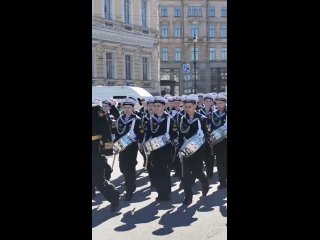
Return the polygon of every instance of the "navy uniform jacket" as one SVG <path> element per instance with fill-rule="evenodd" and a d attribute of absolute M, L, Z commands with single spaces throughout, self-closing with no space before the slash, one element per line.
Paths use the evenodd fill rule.
<path fill-rule="evenodd" d="M 176 119 L 176 114 L 182 110 L 179 108 L 177 109 L 173 108 L 168 112 L 170 116 L 174 118 L 175 121 Z"/>
<path fill-rule="evenodd" d="M 185 110 L 181 109 L 175 116 L 174 119 L 177 125 L 177 126 L 179 130 L 179 124 L 181 117 L 185 114 Z"/>
<path fill-rule="evenodd" d="M 139 143 L 141 143 L 143 140 L 144 134 L 144 130 L 142 126 L 141 119 L 135 114 L 131 114 L 128 120 L 126 122 L 125 119 L 126 115 L 124 114 L 122 114 L 117 120 L 113 127 L 114 128 L 115 138 L 114 142 L 116 141 L 128 133 L 132 126 L 133 120 L 136 119 L 135 125 L 133 131 L 134 132 Z M 124 131 L 123 132 L 123 133 L 120 132 Z"/>
<path fill-rule="evenodd" d="M 190 119 L 188 115 L 188 114 L 183 115 L 180 120 L 178 124 L 179 128 L 179 148 L 183 145 L 184 141 L 184 137 L 186 139 L 188 139 L 198 132 L 198 118 L 200 121 L 200 125 L 203 132 L 205 138 L 208 138 L 209 136 L 207 130 L 207 118 L 204 116 L 196 112 L 193 119 L 191 121 Z M 189 129 L 188 131 L 188 127 L 190 127 Z"/>
<path fill-rule="evenodd" d="M 151 117 L 150 118 L 147 124 L 146 138 L 144 139 L 148 140 L 151 138 L 157 137 L 165 134 L 167 130 L 167 122 L 168 118 L 167 118 L 169 115 L 170 127 L 169 125 L 169 130 L 170 140 L 172 141 L 176 138 L 178 137 L 178 131 L 175 123 L 171 116 L 166 113 L 165 113 L 161 116 L 162 117 L 158 119 L 158 117 L 156 114 Z M 157 132 L 156 130 L 157 128 Z"/>
<path fill-rule="evenodd" d="M 212 124 L 210 124 L 212 129 L 215 130 L 219 128 L 224 125 L 225 125 L 226 121 L 227 114 L 227 110 L 225 110 L 221 113 L 218 111 L 212 112 L 212 117 L 210 123 Z"/>
<path fill-rule="evenodd" d="M 92 109 L 92 143 L 95 144 L 101 144 L 101 149 L 100 147 L 101 152 L 96 152 L 98 151 L 93 150 L 93 155 L 97 156 L 102 153 L 106 155 L 112 155 L 112 134 L 111 130 L 110 125 L 106 124 L 107 122 L 107 117 L 105 113 L 102 108 L 103 107 L 97 106 L 93 106 Z M 93 147 L 93 149 L 98 149 L 95 147 Z"/>
<path fill-rule="evenodd" d="M 211 109 L 210 107 L 209 112 L 206 112 L 205 108 L 204 107 L 202 108 L 197 112 L 200 114 L 206 117 L 207 119 L 207 129 L 208 133 L 210 133 L 214 130 L 213 129 L 211 125 L 211 122 L 213 111 L 212 107 Z"/>

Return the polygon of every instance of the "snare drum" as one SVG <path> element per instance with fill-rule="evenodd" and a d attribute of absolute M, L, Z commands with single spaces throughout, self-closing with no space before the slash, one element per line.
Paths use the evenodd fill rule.
<path fill-rule="evenodd" d="M 117 141 L 113 144 L 113 149 L 116 154 L 117 154 L 122 151 L 127 147 L 132 144 L 136 140 L 128 133 L 122 137 Z"/>
<path fill-rule="evenodd" d="M 189 157 L 195 153 L 204 143 L 205 141 L 203 137 L 200 137 L 197 133 L 190 138 L 185 140 L 183 145 L 182 146 L 179 151 L 179 155 L 180 154 L 184 157 Z"/>
<path fill-rule="evenodd" d="M 212 145 L 215 145 L 223 140 L 227 135 L 227 131 L 225 131 L 223 127 L 221 127 L 213 131 L 210 135 L 212 139 Z"/>
<path fill-rule="evenodd" d="M 166 141 L 165 135 L 161 135 L 161 136 L 156 137 L 149 140 L 145 143 L 145 147 L 149 153 L 150 152 L 156 150 L 168 144 L 169 142 Z"/>

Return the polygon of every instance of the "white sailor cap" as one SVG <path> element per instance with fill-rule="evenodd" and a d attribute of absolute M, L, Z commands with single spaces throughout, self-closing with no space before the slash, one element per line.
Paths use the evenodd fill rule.
<path fill-rule="evenodd" d="M 222 101 L 227 102 L 227 97 L 224 93 L 221 93 L 217 94 L 217 95 L 215 100 L 218 101 Z"/>
<path fill-rule="evenodd" d="M 155 100 L 153 96 L 149 97 L 146 98 L 147 104 L 154 103 L 154 99 Z"/>
<path fill-rule="evenodd" d="M 166 99 L 169 97 L 173 97 L 169 94 L 165 94 L 164 97 Z"/>
<path fill-rule="evenodd" d="M 136 104 L 136 102 L 139 100 L 133 95 L 131 94 L 126 97 L 133 100 L 134 100 Z"/>
<path fill-rule="evenodd" d="M 166 99 L 169 101 L 167 102 L 173 102 L 174 101 L 174 97 L 170 96 L 169 95 Z"/>
<path fill-rule="evenodd" d="M 200 98 L 204 98 L 204 95 L 206 94 L 200 93 L 197 94 L 198 98 L 202 97 Z"/>
<path fill-rule="evenodd" d="M 199 100 L 198 95 L 194 94 L 190 94 L 189 96 L 195 99 L 196 99 L 197 103 Z"/>
<path fill-rule="evenodd" d="M 107 104 L 111 107 L 113 104 L 114 106 L 114 102 L 110 99 L 106 99 L 102 101 L 102 104 Z"/>
<path fill-rule="evenodd" d="M 192 103 L 196 104 L 198 100 L 198 96 L 194 94 L 191 94 L 187 96 L 184 102 L 185 103 Z"/>
<path fill-rule="evenodd" d="M 215 97 L 215 95 L 209 93 L 204 95 L 204 100 L 209 99 L 213 101 L 214 101 Z"/>
<path fill-rule="evenodd" d="M 182 99 L 181 96 L 174 96 L 173 99 L 174 97 L 174 101 L 179 101 L 179 103 Z"/>
<path fill-rule="evenodd" d="M 186 99 L 187 95 L 182 95 L 181 97 L 181 101 L 184 102 Z"/>
<path fill-rule="evenodd" d="M 155 96 L 154 99 L 154 103 L 160 103 L 165 105 L 168 101 L 168 100 L 161 96 Z"/>
<path fill-rule="evenodd" d="M 129 105 L 134 106 L 136 103 L 136 101 L 131 98 L 126 98 L 122 100 L 122 106 L 127 105 Z"/>

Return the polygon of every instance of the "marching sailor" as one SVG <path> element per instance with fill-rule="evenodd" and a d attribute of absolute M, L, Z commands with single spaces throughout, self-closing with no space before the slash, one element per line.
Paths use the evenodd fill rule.
<path fill-rule="evenodd" d="M 170 201 L 171 186 L 170 171 L 169 166 L 172 161 L 172 153 L 174 149 L 171 143 L 177 136 L 177 129 L 176 125 L 173 120 L 169 114 L 165 112 L 166 100 L 165 98 L 157 95 L 154 99 L 154 104 L 155 114 L 150 117 L 148 124 L 149 126 L 146 135 L 146 141 L 153 139 L 160 136 L 164 136 L 163 138 L 163 142 L 165 145 L 155 150 L 151 151 L 149 158 L 150 162 L 152 166 L 151 170 L 153 173 L 153 180 L 158 194 L 157 201 Z"/>
<path fill-rule="evenodd" d="M 216 155 L 217 161 L 217 167 L 219 178 L 220 186 L 219 184 L 218 189 L 222 189 L 227 187 L 227 138 L 224 138 L 221 142 L 217 143 L 213 148 Z M 226 107 L 227 97 L 224 93 L 219 93 L 216 98 L 215 100 L 217 105 L 217 111 L 213 112 L 212 115 L 212 121 L 211 127 L 212 125 L 213 130 L 215 130 L 219 128 L 223 128 L 226 133 L 227 129 L 227 111 Z"/>
<path fill-rule="evenodd" d="M 143 139 L 144 134 L 144 130 L 142 126 L 141 119 L 135 114 L 133 112 L 134 105 L 136 104 L 135 100 L 131 98 L 127 98 L 122 101 L 123 113 L 118 119 L 114 127 L 115 129 L 115 138 L 114 142 L 118 141 L 122 137 L 129 133 L 136 141 L 127 146 L 124 150 L 119 153 L 119 164 L 121 173 L 124 175 L 126 192 L 126 196 L 125 200 L 129 201 L 133 198 L 133 193 L 136 189 L 136 170 L 138 147 L 138 142 L 141 143 Z"/>
<path fill-rule="evenodd" d="M 185 196 L 183 204 L 187 205 L 192 203 L 193 194 L 192 189 L 192 185 L 196 177 L 200 180 L 202 187 L 202 195 L 206 196 L 209 190 L 209 186 L 208 181 L 205 175 L 202 170 L 203 164 L 204 144 L 198 150 L 189 157 L 182 157 L 182 180 Z M 198 97 L 194 94 L 190 94 L 186 99 L 184 103 L 185 113 L 181 118 L 179 124 L 179 150 L 183 144 L 185 140 L 189 139 L 196 134 L 202 138 L 208 137 L 206 125 L 206 117 L 196 112 L 197 103 Z"/>

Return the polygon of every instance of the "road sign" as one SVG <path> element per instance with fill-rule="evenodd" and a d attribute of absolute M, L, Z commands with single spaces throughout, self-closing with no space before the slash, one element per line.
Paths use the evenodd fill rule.
<path fill-rule="evenodd" d="M 183 64 L 183 72 L 186 73 L 190 73 L 190 65 L 188 62 L 187 64 Z"/>

